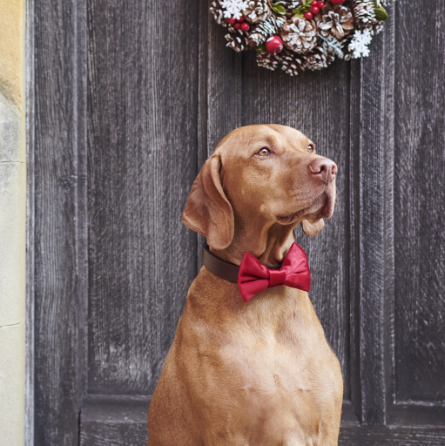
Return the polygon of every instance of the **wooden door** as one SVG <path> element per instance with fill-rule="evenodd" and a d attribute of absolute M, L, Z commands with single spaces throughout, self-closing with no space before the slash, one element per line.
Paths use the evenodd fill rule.
<path fill-rule="evenodd" d="M 339 61 L 323 72 L 303 74 L 296 78 L 258 68 L 252 54 L 239 55 L 224 47 L 223 30 L 209 17 L 209 3 L 180 0 L 164 3 L 142 0 L 34 0 L 34 116 L 30 116 L 30 198 L 30 304 L 35 319 L 29 330 L 33 356 L 31 424 L 28 445 L 45 446 L 144 445 L 148 436 L 146 420 L 150 399 L 184 305 L 186 292 L 200 265 L 201 240 L 180 222 L 189 189 L 204 160 L 224 135 L 241 124 L 274 123 L 295 126 L 315 140 L 319 152 L 335 160 L 339 167 L 337 211 L 322 233 L 309 241 L 297 230 L 297 239 L 308 251 L 314 282 L 311 298 L 329 340 L 341 362 L 345 388 L 340 445 L 445 445 L 445 290 L 445 122 L 443 109 L 445 102 L 445 3 L 433 0 L 416 7 L 409 1 L 398 1 L 390 10 L 390 20 L 372 45 L 371 58 L 350 63 Z"/>

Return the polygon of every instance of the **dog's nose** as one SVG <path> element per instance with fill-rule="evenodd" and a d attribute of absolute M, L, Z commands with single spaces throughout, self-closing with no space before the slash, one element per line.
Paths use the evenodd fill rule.
<path fill-rule="evenodd" d="M 309 164 L 309 169 L 312 175 L 319 177 L 322 180 L 327 183 L 335 179 L 337 172 L 337 165 L 332 161 L 326 158 L 321 157 L 316 159 Z"/>

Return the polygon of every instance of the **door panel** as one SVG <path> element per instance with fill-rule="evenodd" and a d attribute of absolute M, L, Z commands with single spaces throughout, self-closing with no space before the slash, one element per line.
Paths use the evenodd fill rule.
<path fill-rule="evenodd" d="M 434 0 L 422 6 L 422 13 L 405 2 L 396 2 L 383 32 L 374 41 L 370 58 L 350 63 L 339 61 L 323 72 L 302 74 L 296 78 L 256 67 L 254 53 L 238 54 L 224 47 L 224 32 L 208 13 L 209 2 L 192 3 L 180 0 L 164 5 L 138 0 L 85 0 L 60 4 L 54 0 L 35 0 L 36 55 L 35 234 L 35 445 L 144 445 L 148 437 L 146 412 L 185 301 L 187 290 L 200 266 L 202 240 L 180 223 L 190 186 L 204 161 L 224 135 L 241 125 L 271 122 L 297 127 L 315 141 L 318 153 L 334 159 L 339 167 L 337 210 L 320 235 L 310 239 L 297 230 L 297 238 L 307 251 L 313 276 L 312 300 L 330 343 L 341 361 L 345 390 L 340 445 L 445 445 L 444 310 L 445 248 L 444 215 L 445 211 L 444 90 L 444 3 Z"/>
<path fill-rule="evenodd" d="M 28 265 L 34 273 L 34 308 L 27 307 L 27 313 L 34 312 L 34 345 L 28 345 L 27 349 L 34 349 L 34 377 L 30 379 L 34 386 L 34 426 L 28 429 L 33 435 L 27 444 L 44 445 L 78 445 L 79 416 L 87 366 L 83 353 L 85 345 L 87 290 L 86 213 L 86 158 L 85 97 L 79 94 L 84 89 L 86 72 L 81 61 L 86 59 L 84 34 L 86 21 L 85 5 L 51 0 L 35 1 L 34 13 L 35 27 L 35 105 L 28 108 L 35 111 L 35 128 L 29 128 L 29 139 L 34 142 L 34 156 L 28 155 L 34 162 L 33 180 L 29 184 L 30 195 L 35 197 L 34 216 L 28 215 L 28 224 L 35 223 L 28 231 L 35 246 L 27 246 L 35 265 Z"/>
<path fill-rule="evenodd" d="M 195 28 L 198 13 L 184 1 L 176 1 L 167 8 L 157 8 L 147 2 L 90 0 L 89 5 L 88 162 L 89 272 L 88 389 L 90 393 L 109 394 L 144 394 L 152 392 L 159 376 L 165 355 L 171 343 L 178 318 L 182 311 L 188 287 L 196 274 L 196 236 L 181 223 L 181 216 L 188 194 L 189 188 L 197 173 L 197 32 Z M 182 19 L 172 23 L 166 10 L 172 7 Z M 187 48 L 183 47 L 183 35 L 187 36 Z"/>
<path fill-rule="evenodd" d="M 443 372 L 445 361 L 445 339 L 444 335 L 445 311 L 444 286 L 445 280 L 445 174 L 445 135 L 444 131 L 445 119 L 443 111 L 445 92 L 445 68 L 441 57 L 435 57 L 445 48 L 445 32 L 439 25 L 439 19 L 445 12 L 445 5 L 441 2 L 428 3 L 426 14 L 426 23 L 421 24 L 407 6 L 402 6 L 404 23 L 400 28 L 400 36 L 397 45 L 397 82 L 395 87 L 396 107 L 395 135 L 396 139 L 395 152 L 396 175 L 395 180 L 395 382 L 396 400 L 430 404 L 443 404 L 445 397 L 445 376 Z M 419 56 L 416 61 L 409 58 L 412 48 L 416 48 Z M 424 76 L 430 78 L 425 86 L 414 80 Z M 425 25 L 429 30 L 428 34 L 424 32 Z"/>

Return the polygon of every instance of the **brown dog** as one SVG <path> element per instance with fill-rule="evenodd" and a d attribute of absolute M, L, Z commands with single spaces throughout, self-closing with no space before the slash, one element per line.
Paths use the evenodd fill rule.
<path fill-rule="evenodd" d="M 237 285 L 214 275 L 203 266 L 190 287 L 183 315 L 179 321 L 176 334 L 150 405 L 148 446 L 332 446 L 338 444 L 343 388 L 339 362 L 326 341 L 324 332 L 306 292 L 285 286 L 270 287 L 244 304 Z M 186 225 L 206 237 L 211 252 L 220 258 L 239 266 L 245 252 L 250 252 L 266 266 L 272 267 L 280 264 L 295 239 L 292 231 L 301 222 L 306 235 L 315 235 L 324 227 L 323 218 L 329 218 L 334 209 L 336 165 L 331 161 L 315 154 L 314 144 L 299 131 L 279 125 L 260 125 L 239 128 L 224 138 L 204 165 L 193 185 L 183 216 Z"/>

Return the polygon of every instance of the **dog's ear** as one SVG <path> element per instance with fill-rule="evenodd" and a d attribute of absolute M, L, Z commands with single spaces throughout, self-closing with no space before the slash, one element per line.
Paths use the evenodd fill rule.
<path fill-rule="evenodd" d="M 319 233 L 324 227 L 324 221 L 321 217 L 320 219 L 313 221 L 315 222 L 311 222 L 308 220 L 303 220 L 301 223 L 302 228 L 304 233 L 308 236 L 313 236 Z"/>
<path fill-rule="evenodd" d="M 183 215 L 182 219 L 184 224 L 191 229 L 206 237 L 209 246 L 219 250 L 227 248 L 233 240 L 234 234 L 234 214 L 233 209 L 223 190 L 220 177 L 221 163 L 219 155 L 215 154 L 205 162 L 201 171 L 193 183 Z"/>

